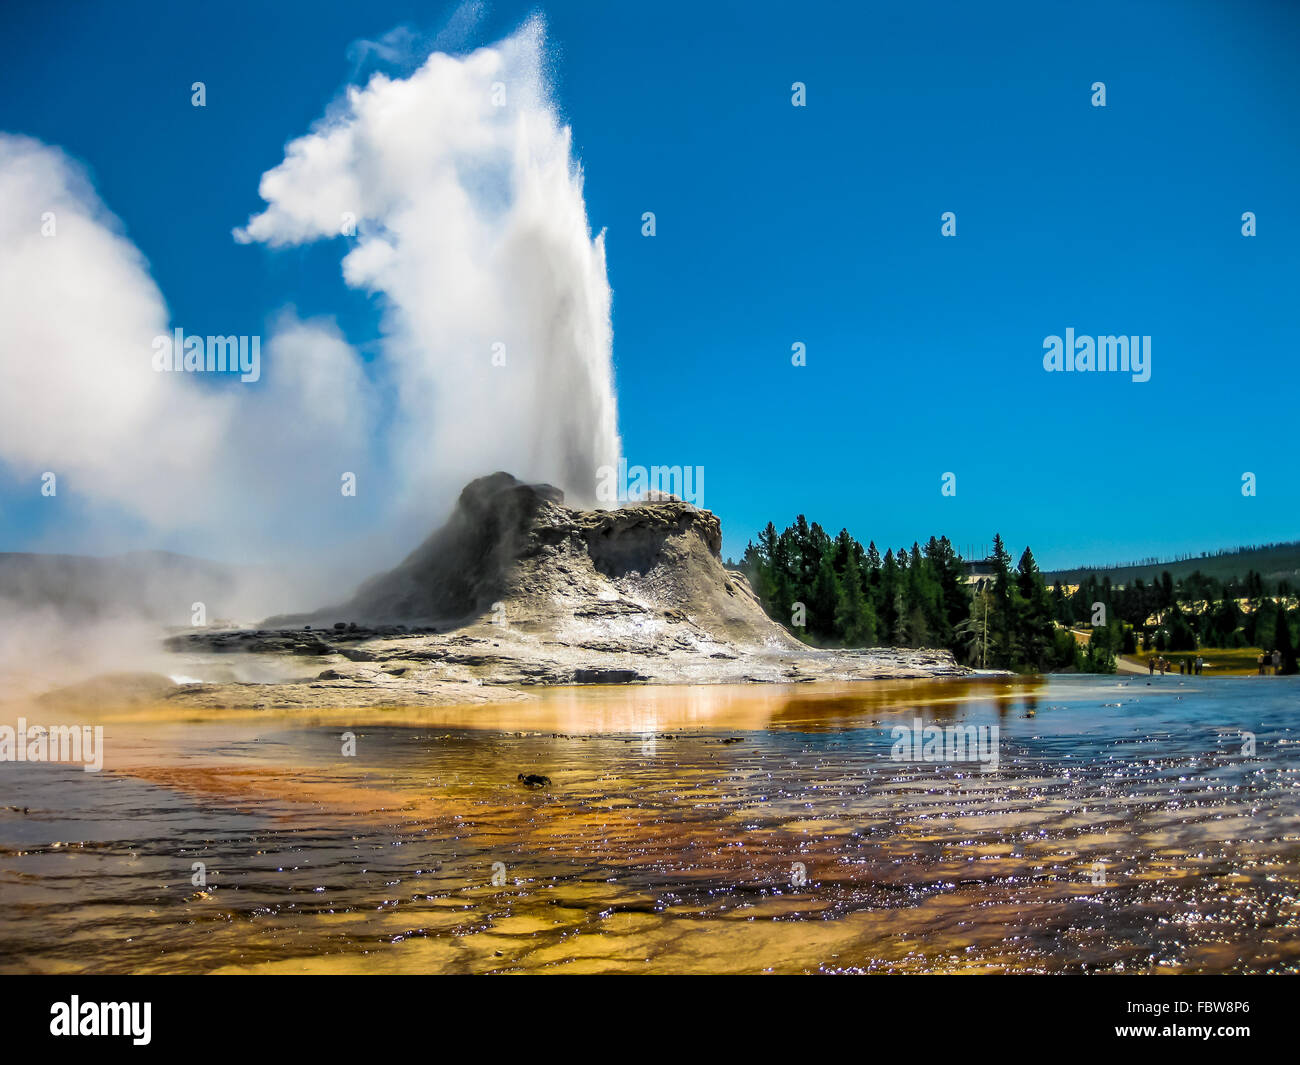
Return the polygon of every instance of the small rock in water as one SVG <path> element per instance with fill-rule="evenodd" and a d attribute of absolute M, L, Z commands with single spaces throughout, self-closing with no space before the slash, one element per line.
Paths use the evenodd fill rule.
<path fill-rule="evenodd" d="M 550 787 L 552 783 L 549 777 L 539 774 L 527 774 L 521 773 L 517 775 L 517 780 L 528 787 Z"/>

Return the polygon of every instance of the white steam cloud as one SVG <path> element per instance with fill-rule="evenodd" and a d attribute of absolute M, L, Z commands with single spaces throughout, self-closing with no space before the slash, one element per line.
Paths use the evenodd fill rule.
<path fill-rule="evenodd" d="M 55 491 L 99 507 L 98 516 L 126 514 L 159 535 L 172 534 L 198 551 L 213 551 L 232 561 L 245 561 L 275 539 L 305 532 L 310 501 L 327 493 L 302 474 L 303 454 L 331 469 L 353 469 L 365 458 L 373 412 L 359 358 L 330 321 L 300 322 L 291 310 L 281 312 L 262 351 L 270 370 L 257 387 L 203 380 L 205 375 L 154 371 L 153 340 L 172 331 L 165 303 L 140 253 L 95 194 L 81 168 L 61 151 L 32 139 L 0 134 L 0 200 L 9 206 L 0 222 L 0 464 L 34 496 L 45 472 L 55 474 Z"/>
<path fill-rule="evenodd" d="M 187 380 L 171 380 L 153 372 L 149 360 L 152 338 L 169 331 L 167 310 L 143 258 L 97 198 L 81 170 L 59 151 L 31 139 L 0 134 L 0 265 L 0 458 L 18 479 L 35 480 L 48 470 L 63 482 L 64 491 L 82 491 L 157 524 L 171 526 L 193 511 L 204 486 L 191 477 L 195 457 L 215 452 L 233 411 L 229 396 L 203 393 Z"/>
<path fill-rule="evenodd" d="M 32 499 L 47 471 L 56 474 L 61 520 L 48 526 L 59 550 L 110 552 L 158 546 L 237 564 L 222 581 L 186 560 L 134 555 L 99 571 L 13 557 L 0 598 L 0 687 L 12 695 L 108 668 L 167 669 L 152 638 L 158 624 L 189 625 L 193 600 L 206 599 L 210 617 L 245 620 L 340 600 L 353 582 L 396 561 L 442 517 L 467 479 L 498 469 L 557 484 L 578 501 L 593 502 L 599 468 L 616 464 L 619 448 L 611 360 L 611 302 L 602 236 L 591 233 L 570 137 L 547 93 L 542 24 L 536 19 L 497 45 L 458 58 L 436 52 L 404 78 L 377 74 L 330 106 L 312 132 L 288 143 L 284 160 L 260 179 L 267 207 L 234 236 L 274 248 L 329 239 L 345 241 L 344 282 L 379 297 L 382 335 L 373 359 L 363 359 L 331 318 L 301 319 L 291 305 L 271 313 L 255 384 L 227 376 L 154 369 L 155 339 L 192 323 L 172 321 L 148 264 L 74 159 L 37 139 L 0 134 L 0 488 Z M 358 48 L 356 63 L 401 61 L 421 41 L 458 46 L 481 12 L 470 3 L 436 39 L 402 31 Z M 343 472 L 357 475 L 357 497 L 340 495 Z"/>
<path fill-rule="evenodd" d="M 593 501 L 597 468 L 617 462 L 619 446 L 611 363 L 610 295 L 602 234 L 592 238 L 585 210 L 581 173 L 572 156 L 570 131 L 561 124 L 546 91 L 542 23 L 536 18 L 499 44 L 460 58 L 437 53 L 405 80 L 376 74 L 364 88 L 352 88 L 311 133 L 289 143 L 284 161 L 261 177 L 260 193 L 269 206 L 234 235 L 276 247 L 355 234 L 341 266 L 347 284 L 384 296 L 384 367 L 396 389 L 389 453 L 405 457 L 403 488 L 422 496 L 498 468 L 557 484 L 578 500 Z"/>
<path fill-rule="evenodd" d="M 146 262 L 74 160 L 38 140 L 0 133 L 0 476 L 34 494 L 44 471 L 57 473 L 59 494 L 74 496 L 87 516 L 80 549 L 167 546 L 236 563 L 302 557 L 301 545 L 329 543 L 351 556 L 350 579 L 388 564 L 439 519 L 467 479 L 498 469 L 557 484 L 578 500 L 593 500 L 598 467 L 617 463 L 619 444 L 612 380 L 610 302 L 602 235 L 591 234 L 570 136 L 547 93 L 542 23 L 534 19 L 500 44 L 459 57 L 435 53 L 405 79 L 377 74 L 333 104 L 312 132 L 288 143 L 284 160 L 260 179 L 267 208 L 234 233 L 237 240 L 277 247 L 334 238 L 347 243 L 341 270 L 347 284 L 379 295 L 383 326 L 376 359 L 363 360 L 331 319 L 301 320 L 291 307 L 274 314 L 261 350 L 262 377 L 255 385 L 153 368 L 153 339 L 177 328 Z M 340 504 L 340 473 L 356 472 L 366 505 Z M 340 233 L 354 217 L 355 236 Z"/>

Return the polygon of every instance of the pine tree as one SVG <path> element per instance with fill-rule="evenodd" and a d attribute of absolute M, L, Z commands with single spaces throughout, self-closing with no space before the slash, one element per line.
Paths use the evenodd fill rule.
<path fill-rule="evenodd" d="M 785 624 L 789 624 L 793 603 L 800 600 L 801 591 L 793 536 L 788 528 L 777 537 L 772 555 L 773 605 L 776 617 Z"/>
<path fill-rule="evenodd" d="M 895 591 L 892 614 L 894 620 L 891 632 L 891 643 L 896 646 L 903 647 L 912 646 L 912 637 L 910 625 L 910 615 L 904 593 L 901 586 Z"/>
<path fill-rule="evenodd" d="M 916 647 L 930 647 L 932 642 L 931 636 L 924 612 L 919 606 L 913 606 L 909 612 L 906 629 L 907 637 L 907 646 Z"/>
<path fill-rule="evenodd" d="M 864 586 L 869 608 L 878 621 L 883 617 L 884 613 L 881 590 L 882 572 L 882 560 L 874 541 L 870 541 L 867 551 L 863 570 Z"/>
<path fill-rule="evenodd" d="M 1016 589 L 1018 601 L 1017 636 L 1025 664 L 1036 671 L 1045 668 L 1051 653 L 1054 629 L 1051 600 L 1031 550 L 1027 545 L 1017 566 Z"/>
<path fill-rule="evenodd" d="M 833 559 L 837 576 L 843 579 L 850 557 L 858 564 L 860 573 L 861 549 L 846 529 L 842 529 L 835 539 L 832 550 Z"/>
<path fill-rule="evenodd" d="M 867 550 L 867 565 L 869 573 L 878 571 L 881 567 L 882 561 L 881 557 L 874 541 L 871 541 Z"/>
<path fill-rule="evenodd" d="M 1054 583 L 1052 591 L 1052 608 L 1054 618 L 1063 625 L 1067 625 L 1072 621 L 1061 581 L 1057 579 Z"/>
<path fill-rule="evenodd" d="M 808 613 L 808 627 L 811 633 L 823 641 L 835 640 L 837 636 L 836 616 L 841 596 L 841 586 L 829 554 L 822 554 L 818 570 L 807 601 Z"/>
<path fill-rule="evenodd" d="M 891 640 L 895 638 L 898 631 L 899 621 L 899 601 L 901 597 L 899 593 L 900 576 L 892 550 L 887 550 L 880 569 L 880 579 L 878 587 L 879 605 L 878 615 L 882 624 L 882 630 Z"/>
<path fill-rule="evenodd" d="M 766 608 L 770 602 L 770 564 L 764 556 L 761 547 L 748 542 L 740 564 L 740 568 Z"/>
<path fill-rule="evenodd" d="M 989 665 L 998 668 L 1011 668 L 1015 661 L 1019 642 L 1016 628 L 1015 595 L 1010 556 L 1000 536 L 995 533 L 993 549 L 994 574 L 991 593 L 991 615 L 989 621 Z"/>
<path fill-rule="evenodd" d="M 1277 613 L 1268 609 L 1262 603 L 1260 607 L 1251 617 L 1253 623 L 1252 642 L 1267 654 L 1274 646 L 1277 638 L 1276 625 Z"/>
<path fill-rule="evenodd" d="M 1285 605 L 1283 601 L 1279 600 L 1276 607 L 1275 628 L 1275 645 L 1281 656 L 1280 673 L 1288 675 L 1292 675 L 1298 672 L 1297 655 L 1290 628 Z"/>
<path fill-rule="evenodd" d="M 863 575 L 854 556 L 849 556 L 841 583 L 839 607 L 836 613 L 836 623 L 845 645 L 852 647 L 864 647 L 875 646 L 877 639 L 876 619 L 865 593 Z"/>
<path fill-rule="evenodd" d="M 991 610 L 991 597 L 988 591 L 981 589 L 972 597 L 967 618 L 956 626 L 955 634 L 960 644 L 965 650 L 966 663 L 985 668 L 987 656 L 988 629 L 987 620 Z"/>
<path fill-rule="evenodd" d="M 932 620 L 932 629 L 936 640 L 942 647 L 953 647 L 953 629 L 967 618 L 970 597 L 964 581 L 964 573 L 961 561 L 947 537 L 937 538 L 931 537 L 925 548 L 926 559 L 936 587 L 937 603 L 936 617 Z"/>

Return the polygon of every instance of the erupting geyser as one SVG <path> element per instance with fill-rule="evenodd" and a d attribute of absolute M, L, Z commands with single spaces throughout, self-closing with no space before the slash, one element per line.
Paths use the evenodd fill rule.
<path fill-rule="evenodd" d="M 350 244 L 341 264 L 346 283 L 384 298 L 384 371 L 392 378 L 394 454 L 419 455 L 408 467 L 415 489 L 431 470 L 444 488 L 454 488 L 473 475 L 501 467 L 556 484 L 577 501 L 593 501 L 596 469 L 617 462 L 619 445 L 611 366 L 610 294 L 602 234 L 592 237 L 585 209 L 582 173 L 572 156 L 570 131 L 558 119 L 543 73 L 544 29 L 535 17 L 505 41 L 460 58 L 436 52 L 406 79 L 377 74 L 363 87 L 354 87 L 311 133 L 289 143 L 284 161 L 263 176 L 259 191 L 268 204 L 235 237 L 281 247 L 343 236 Z"/>

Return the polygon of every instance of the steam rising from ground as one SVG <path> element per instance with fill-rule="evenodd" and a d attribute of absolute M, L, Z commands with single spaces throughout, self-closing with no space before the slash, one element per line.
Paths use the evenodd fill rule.
<path fill-rule="evenodd" d="M 502 43 L 458 57 L 435 52 L 407 78 L 376 75 L 335 102 L 312 131 L 288 144 L 284 160 L 262 176 L 259 191 L 268 206 L 234 236 L 274 248 L 329 239 L 344 241 L 343 280 L 380 297 L 383 335 L 379 358 L 365 362 L 331 319 L 301 320 L 291 306 L 274 313 L 262 349 L 263 378 L 251 386 L 153 369 L 153 339 L 175 328 L 147 262 L 97 195 L 82 167 L 56 147 L 0 132 L 0 400 L 0 486 L 35 493 L 44 472 L 56 472 L 60 496 L 75 498 L 78 530 L 59 529 L 60 547 L 92 552 L 165 545 L 243 565 L 282 560 L 322 544 L 354 559 L 348 580 L 384 568 L 446 514 L 464 482 L 498 468 L 559 485 L 576 501 L 594 501 L 597 468 L 616 463 L 619 447 L 611 362 L 610 302 L 603 237 L 589 231 L 581 174 L 545 83 L 543 27 L 535 18 Z M 323 587 L 293 599 L 256 604 L 266 613 L 320 605 Z M 339 472 L 356 471 L 365 506 L 340 504 Z M 182 623 L 190 602 L 181 589 L 175 623 Z M 3 600 L 0 610 L 12 622 L 15 603 Z"/>
<path fill-rule="evenodd" d="M 168 331 L 166 308 L 144 259 L 94 193 L 83 172 L 61 152 L 31 139 L 0 134 L 0 271 L 0 459 L 19 479 L 37 478 L 49 470 L 64 480 L 65 491 L 84 487 L 101 504 L 120 505 L 151 524 L 170 527 L 193 508 L 205 486 L 189 474 L 194 457 L 214 453 L 233 410 L 230 395 L 202 394 L 188 380 L 172 381 L 152 371 L 148 355 L 153 337 Z M 141 483 L 155 477 L 158 484 L 146 487 Z"/>

